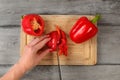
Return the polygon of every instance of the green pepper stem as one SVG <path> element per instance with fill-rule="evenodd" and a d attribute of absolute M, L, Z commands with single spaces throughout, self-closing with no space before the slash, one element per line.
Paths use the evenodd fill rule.
<path fill-rule="evenodd" d="M 98 13 L 95 17 L 95 19 L 94 17 L 91 21 L 92 23 L 96 23 L 101 17 Z"/>
<path fill-rule="evenodd" d="M 24 15 L 22 15 L 21 18 L 22 20 L 24 17 Z"/>

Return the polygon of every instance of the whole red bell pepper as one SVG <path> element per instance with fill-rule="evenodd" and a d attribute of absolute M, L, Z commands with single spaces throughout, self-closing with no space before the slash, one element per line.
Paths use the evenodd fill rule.
<path fill-rule="evenodd" d="M 92 23 L 96 23 L 96 21 L 101 17 L 98 15 L 96 15 L 94 19 L 91 21 L 89 21 L 87 17 L 82 17 L 78 19 L 78 20 L 72 28 L 69 34 L 72 41 L 74 41 L 76 43 L 81 43 L 87 40 L 88 40 L 97 34 L 98 30 L 98 28 Z"/>
<path fill-rule="evenodd" d="M 42 34 L 44 30 L 44 21 L 41 16 L 40 16 L 36 14 L 29 14 L 24 16 L 23 15 L 22 22 L 22 28 L 24 32 L 30 35 L 37 36 L 43 35 Z"/>
<path fill-rule="evenodd" d="M 58 48 L 58 54 L 60 55 L 64 54 L 63 55 L 67 56 L 68 55 L 67 52 L 68 49 L 67 44 L 67 40 L 65 32 L 63 31 L 57 26 L 56 28 L 58 29 L 55 31 L 53 31 L 47 34 L 50 35 L 51 39 L 47 44 L 48 47 L 52 49 L 52 51 L 56 51 Z"/>

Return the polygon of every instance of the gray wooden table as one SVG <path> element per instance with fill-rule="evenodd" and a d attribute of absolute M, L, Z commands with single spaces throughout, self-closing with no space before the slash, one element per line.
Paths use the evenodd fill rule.
<path fill-rule="evenodd" d="M 72 14 L 85 14 L 94 15 L 98 13 L 102 15 L 102 17 L 98 24 L 99 29 L 98 40 L 98 62 L 96 66 L 62 66 L 62 79 L 65 80 L 120 80 L 120 0 L 0 0 L 0 76 L 1 76 L 8 71 L 11 66 L 15 63 L 16 63 L 19 58 L 20 35 L 20 16 L 28 13 L 49 14 L 67 14 L 65 15 Z M 59 80 L 58 67 L 56 66 L 37 66 L 32 70 L 27 73 L 26 74 L 22 79 L 23 80 Z"/>

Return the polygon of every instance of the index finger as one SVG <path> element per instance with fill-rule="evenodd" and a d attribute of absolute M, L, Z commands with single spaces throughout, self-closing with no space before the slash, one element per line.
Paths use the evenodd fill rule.
<path fill-rule="evenodd" d="M 34 47 L 36 50 L 37 51 L 41 49 L 41 48 L 45 46 L 45 44 L 52 38 L 46 38 L 44 39 L 35 45 L 34 46 Z"/>
<path fill-rule="evenodd" d="M 49 35 L 45 35 L 43 36 L 39 37 L 41 38 L 38 37 L 32 40 L 28 45 L 30 46 L 34 46 L 35 45 L 42 40 L 47 37 L 49 37 Z"/>

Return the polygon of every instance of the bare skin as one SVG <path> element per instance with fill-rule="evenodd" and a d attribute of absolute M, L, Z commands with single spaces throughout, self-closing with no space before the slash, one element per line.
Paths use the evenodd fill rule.
<path fill-rule="evenodd" d="M 23 56 L 19 59 L 19 61 L 15 64 L 14 65 L 5 75 L 0 78 L 0 80 L 20 80 L 20 79 L 26 72 L 34 67 L 39 64 L 39 63 L 45 55 L 46 55 L 52 50 L 50 49 L 45 49 L 44 51 L 40 51 L 50 39 L 48 35 L 44 35 L 46 36 L 41 36 L 43 37 L 33 39 L 29 44 L 25 47 Z"/>

